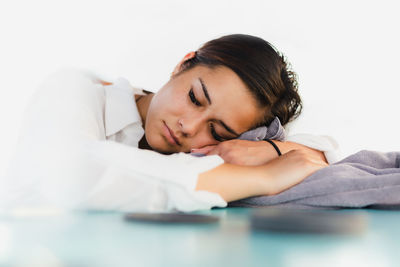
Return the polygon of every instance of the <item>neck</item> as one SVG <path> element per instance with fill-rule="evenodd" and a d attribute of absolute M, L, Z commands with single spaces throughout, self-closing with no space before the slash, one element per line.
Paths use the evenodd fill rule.
<path fill-rule="evenodd" d="M 141 117 L 143 128 L 145 127 L 146 117 L 147 117 L 147 113 L 151 100 L 154 95 L 154 93 L 149 93 L 151 94 L 143 95 L 135 95 L 135 99 L 139 113 Z"/>

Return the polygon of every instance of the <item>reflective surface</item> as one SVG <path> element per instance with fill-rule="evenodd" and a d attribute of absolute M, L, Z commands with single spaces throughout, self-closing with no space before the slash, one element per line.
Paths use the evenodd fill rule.
<path fill-rule="evenodd" d="M 330 211 L 337 213 L 359 213 L 367 218 L 367 229 L 361 233 L 351 235 L 282 233 L 276 233 L 251 229 L 250 222 L 251 213 L 255 210 L 244 208 L 226 208 L 197 213 L 219 216 L 220 220 L 216 223 L 202 224 L 163 224 L 126 221 L 123 213 L 87 212 L 32 214 L 0 215 L 0 266 L 308 266 L 400 266 L 400 211 L 352 210 Z"/>

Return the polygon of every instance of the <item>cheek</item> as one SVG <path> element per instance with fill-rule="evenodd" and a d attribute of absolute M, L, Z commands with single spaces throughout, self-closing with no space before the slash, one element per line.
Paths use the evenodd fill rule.
<path fill-rule="evenodd" d="M 156 117 L 153 117 L 154 113 L 152 113 L 149 109 L 147 116 L 145 126 L 145 133 L 146 139 L 148 143 L 153 149 L 157 150 L 159 149 L 162 142 L 160 134 L 160 130 L 157 122 L 160 120 Z"/>

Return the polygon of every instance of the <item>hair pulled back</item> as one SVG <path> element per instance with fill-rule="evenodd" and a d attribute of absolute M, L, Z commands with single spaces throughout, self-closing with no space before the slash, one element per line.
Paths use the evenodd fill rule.
<path fill-rule="evenodd" d="M 209 41 L 196 51 L 196 56 L 184 62 L 181 67 L 181 73 L 198 65 L 203 65 L 212 68 L 220 66 L 228 67 L 236 73 L 246 85 L 259 104 L 260 108 L 265 108 L 265 113 L 261 122 L 254 126 L 269 125 L 276 115 L 283 125 L 299 116 L 302 108 L 301 98 L 298 93 L 297 74 L 291 70 L 289 64 L 283 55 L 279 52 L 268 42 L 260 38 L 254 36 L 241 34 L 234 34 L 225 36 Z"/>

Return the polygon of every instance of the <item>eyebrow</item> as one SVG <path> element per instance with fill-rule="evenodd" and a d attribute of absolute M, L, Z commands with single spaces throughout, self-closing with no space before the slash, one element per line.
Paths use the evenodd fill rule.
<path fill-rule="evenodd" d="M 209 96 L 207 88 L 204 82 L 201 78 L 198 78 L 201 84 L 203 92 L 210 106 L 212 103 L 212 102 Z M 227 125 L 221 120 L 217 120 L 217 122 L 221 124 L 227 131 L 235 135 L 236 136 L 240 136 L 234 130 Z"/>
<path fill-rule="evenodd" d="M 209 104 L 210 106 L 211 104 L 212 103 L 208 93 L 207 87 L 206 86 L 201 78 L 199 78 L 200 84 L 201 82 L 202 89 L 207 100 Z"/>

